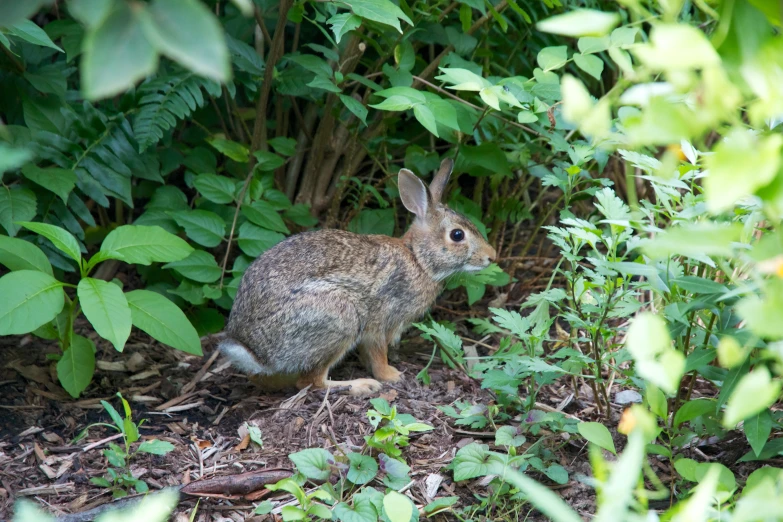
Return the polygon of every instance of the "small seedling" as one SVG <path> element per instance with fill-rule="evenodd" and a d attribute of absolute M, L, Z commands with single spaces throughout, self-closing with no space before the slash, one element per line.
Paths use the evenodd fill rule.
<path fill-rule="evenodd" d="M 369 420 L 375 431 L 371 436 L 365 436 L 367 446 L 380 450 L 391 457 L 399 458 L 402 452 L 400 448 L 408 445 L 410 433 L 430 431 L 433 427 L 417 421 L 414 417 L 408 414 L 401 414 L 397 412 L 396 406 L 391 406 L 384 398 L 375 398 L 370 401 L 374 408 L 367 412 Z"/>
<path fill-rule="evenodd" d="M 90 478 L 91 483 L 103 487 L 110 488 L 114 498 L 120 498 L 126 496 L 132 487 L 138 493 L 144 493 L 148 492 L 148 486 L 143 480 L 133 477 L 130 468 L 130 462 L 137 453 L 147 453 L 157 455 L 165 455 L 174 449 L 173 445 L 169 442 L 154 439 L 142 441 L 132 452 L 131 446 L 140 439 L 139 428 L 145 422 L 144 418 L 137 424 L 133 422 L 131 409 L 126 399 L 118 392 L 117 396 L 121 399 L 125 415 L 124 419 L 112 405 L 105 401 L 100 401 L 114 423 L 97 423 L 89 425 L 76 437 L 75 442 L 83 438 L 91 427 L 98 426 L 104 426 L 119 431 L 122 435 L 124 447 L 111 442 L 108 449 L 104 449 L 103 453 L 110 465 L 107 471 L 107 476 Z"/>

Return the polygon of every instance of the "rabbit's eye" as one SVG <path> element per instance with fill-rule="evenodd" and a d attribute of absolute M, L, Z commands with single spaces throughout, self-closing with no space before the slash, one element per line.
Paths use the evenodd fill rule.
<path fill-rule="evenodd" d="M 463 230 L 459 229 L 455 229 L 450 232 L 450 239 L 456 242 L 460 242 L 465 239 L 465 234 Z"/>

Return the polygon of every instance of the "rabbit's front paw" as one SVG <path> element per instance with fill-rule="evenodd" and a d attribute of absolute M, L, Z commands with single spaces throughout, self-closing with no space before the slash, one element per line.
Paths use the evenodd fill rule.
<path fill-rule="evenodd" d="M 351 388 L 350 395 L 357 396 L 371 395 L 381 390 L 382 386 L 381 383 L 373 379 L 363 378 L 361 379 L 356 379 L 350 382 Z"/>
<path fill-rule="evenodd" d="M 401 377 L 401 372 L 394 367 L 389 365 L 387 365 L 378 369 L 374 373 L 374 377 L 379 380 L 385 382 L 396 382 L 400 381 Z"/>

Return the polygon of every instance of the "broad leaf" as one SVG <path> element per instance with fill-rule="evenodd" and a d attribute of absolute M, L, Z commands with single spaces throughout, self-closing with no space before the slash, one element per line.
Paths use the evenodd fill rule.
<path fill-rule="evenodd" d="M 256 257 L 273 246 L 285 239 L 285 236 L 279 233 L 263 229 L 247 221 L 240 226 L 239 233 L 238 243 L 243 252 L 252 257 Z"/>
<path fill-rule="evenodd" d="M 60 312 L 64 305 L 64 299 L 63 284 L 55 279 L 48 273 L 30 270 L 18 270 L 5 275 L 0 280 L 0 313 L 0 335 L 14 335 L 28 333 L 53 320 Z"/>
<path fill-rule="evenodd" d="M 225 223 L 221 217 L 213 212 L 202 210 L 189 210 L 187 211 L 169 212 L 178 224 L 184 228 L 187 236 L 197 243 L 210 248 L 218 245 L 222 242 L 226 227 Z"/>
<path fill-rule="evenodd" d="M 757 367 L 751 372 L 742 377 L 729 399 L 724 413 L 723 426 L 727 428 L 732 428 L 740 421 L 756 415 L 770 407 L 777 399 L 781 391 L 781 381 L 772 380 L 769 371 L 766 367 Z"/>
<path fill-rule="evenodd" d="M 247 163 L 249 160 L 249 150 L 243 145 L 234 141 L 224 139 L 214 138 L 207 140 L 210 145 L 226 156 L 235 161 L 242 163 Z"/>
<path fill-rule="evenodd" d="M 356 15 L 349 13 L 343 13 L 332 16 L 326 23 L 330 25 L 335 36 L 336 43 L 339 43 L 342 37 L 347 33 L 357 28 L 361 25 L 361 19 Z"/>
<path fill-rule="evenodd" d="M 207 6 L 198 0 L 153 0 L 148 9 L 148 16 L 144 18 L 144 33 L 160 52 L 185 67 L 200 75 L 222 82 L 227 82 L 231 77 L 230 59 L 222 27 L 216 18 L 209 10 Z"/>
<path fill-rule="evenodd" d="M 281 216 L 270 204 L 264 201 L 256 201 L 249 205 L 244 205 L 241 210 L 244 216 L 253 223 L 267 230 L 288 234 L 290 232 L 285 225 Z"/>
<path fill-rule="evenodd" d="M 333 457 L 327 450 L 320 448 L 309 448 L 289 455 L 289 457 L 294 463 L 299 471 L 307 477 L 311 479 L 320 481 L 327 480 L 331 473 L 331 463 L 333 463 Z"/>
<path fill-rule="evenodd" d="M 388 0 L 347 0 L 347 3 L 355 14 L 363 18 L 379 22 L 393 27 L 402 34 L 402 30 L 399 22 L 399 18 L 410 25 L 414 25 L 411 19 L 395 4 Z"/>
<path fill-rule="evenodd" d="M 171 442 L 154 439 L 150 440 L 146 440 L 139 445 L 138 450 L 139 452 L 157 455 L 164 455 L 174 450 L 174 446 Z"/>
<path fill-rule="evenodd" d="M 675 428 L 683 423 L 708 414 L 715 414 L 717 404 L 714 400 L 702 398 L 688 401 L 681 406 L 675 415 L 673 423 Z"/>
<path fill-rule="evenodd" d="M 15 223 L 21 221 L 27 221 L 35 217 L 37 207 L 35 194 L 30 190 L 17 187 L 9 188 L 5 186 L 0 186 L 0 225 L 5 229 L 9 236 L 15 236 L 20 227 Z M 0 148 L 0 154 L 5 152 Z"/>
<path fill-rule="evenodd" d="M 342 94 L 339 94 L 340 99 L 349 111 L 355 115 L 362 123 L 366 125 L 366 119 L 368 112 L 366 107 L 359 101 L 350 96 Z"/>
<path fill-rule="evenodd" d="M 744 432 L 749 443 L 754 453 L 759 456 L 765 445 L 771 433 L 772 425 L 772 418 L 769 410 L 763 410 L 753 417 L 745 420 L 743 426 Z"/>
<path fill-rule="evenodd" d="M 60 52 L 64 52 L 60 47 L 55 44 L 43 29 L 30 20 L 21 20 L 8 27 L 8 32 L 22 39 L 35 45 L 47 47 L 54 49 Z M 5 22 L 4 19 L 0 21 Z"/>
<path fill-rule="evenodd" d="M 383 503 L 384 511 L 390 522 L 409 522 L 413 513 L 413 506 L 409 498 L 395 491 L 391 491 L 384 496 Z"/>
<path fill-rule="evenodd" d="M 348 453 L 350 465 L 347 475 L 348 480 L 357 485 L 361 485 L 369 483 L 377 474 L 378 470 L 378 465 L 374 458 L 370 456 L 357 453 Z"/>
<path fill-rule="evenodd" d="M 158 58 L 156 50 L 149 42 L 142 29 L 142 19 L 146 5 L 133 8 L 127 2 L 114 2 L 109 14 L 87 33 L 83 46 L 85 51 L 80 64 L 82 89 L 87 97 L 93 100 L 109 97 L 127 90 L 136 82 L 154 72 L 157 66 Z"/>
<path fill-rule="evenodd" d="M 202 352 L 200 339 L 195 329 L 180 308 L 167 298 L 155 292 L 144 290 L 135 290 L 125 294 L 131 313 L 133 325 L 142 330 L 157 340 L 163 343 L 188 353 L 201 356 Z"/>
<path fill-rule="evenodd" d="M 125 225 L 119 227 L 107 235 L 101 246 L 100 255 L 105 259 L 117 259 L 128 263 L 148 265 L 154 262 L 169 262 L 178 261 L 185 258 L 193 252 L 193 248 L 180 238 L 157 226 L 145 226 Z"/>
<path fill-rule="evenodd" d="M 6 266 L 10 271 L 25 270 L 35 270 L 52 275 L 52 267 L 48 259 L 41 249 L 30 242 L 21 239 L 13 238 L 6 236 L 0 236 L 0 264 Z"/>
<path fill-rule="evenodd" d="M 211 174 L 199 174 L 194 180 L 194 185 L 199 192 L 207 199 L 215 203 L 222 204 L 232 203 L 234 199 L 235 184 L 228 177 Z"/>
<path fill-rule="evenodd" d="M 555 46 L 553 47 L 545 47 L 537 54 L 537 62 L 540 67 L 545 72 L 558 69 L 566 64 L 567 60 L 567 46 Z"/>
<path fill-rule="evenodd" d="M 44 223 L 30 222 L 19 222 L 19 224 L 32 231 L 48 239 L 60 250 L 79 263 L 81 262 L 81 253 L 79 245 L 75 237 L 67 231 L 57 226 Z"/>
<path fill-rule="evenodd" d="M 22 168 L 22 174 L 35 183 L 53 192 L 61 198 L 63 203 L 67 204 L 69 194 L 73 189 L 77 180 L 75 173 L 71 170 L 56 168 L 40 168 L 30 164 Z"/>
<path fill-rule="evenodd" d="M 77 292 L 83 312 L 100 336 L 110 341 L 117 351 L 122 351 L 131 331 L 131 313 L 125 296 L 119 286 L 112 283 L 87 277 L 78 282 Z"/>
<path fill-rule="evenodd" d="M 566 13 L 554 16 L 537 23 L 536 27 L 539 31 L 572 37 L 589 36 L 601 36 L 609 33 L 614 27 L 620 23 L 620 15 L 617 13 L 610 13 L 589 9 L 577 9 Z"/>
<path fill-rule="evenodd" d="M 588 441 L 616 455 L 617 453 L 611 434 L 607 428 L 602 424 L 598 422 L 582 422 L 577 425 L 579 433 Z"/>
<path fill-rule="evenodd" d="M 166 264 L 163 268 L 173 269 L 184 276 L 195 281 L 206 283 L 211 283 L 216 281 L 220 278 L 222 271 L 215 259 L 211 254 L 202 250 L 194 250 L 187 258 L 174 262 Z"/>
<path fill-rule="evenodd" d="M 57 372 L 58 378 L 62 386 L 72 397 L 77 398 L 81 393 L 91 383 L 95 368 L 95 348 L 92 341 L 74 333 L 70 347 L 64 352 L 60 360 L 57 364 Z"/>

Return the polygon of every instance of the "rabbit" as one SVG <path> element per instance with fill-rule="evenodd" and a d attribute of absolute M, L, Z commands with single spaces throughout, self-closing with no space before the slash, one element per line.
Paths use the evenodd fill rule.
<path fill-rule="evenodd" d="M 397 179 L 403 205 L 416 216 L 408 231 L 400 238 L 377 235 L 362 235 L 331 229 L 303 232 L 288 238 L 267 251 L 249 265 L 240 282 L 228 323 L 217 346 L 238 369 L 248 373 L 258 382 L 287 375 L 296 378 L 296 387 L 328 388 L 350 386 L 350 395 L 370 395 L 382 389 L 379 381 L 397 382 L 402 374 L 387 362 L 387 347 L 392 343 L 396 344 L 407 327 L 426 313 L 442 290 L 446 277 L 461 271 L 479 271 L 495 260 L 496 253 L 471 222 L 442 203 L 441 198 L 453 168 L 453 160 L 445 159 L 428 188 L 411 170 L 401 169 Z M 370 368 L 374 379 L 362 378 L 345 381 L 328 380 L 329 370 L 357 346 L 361 360 Z"/>

